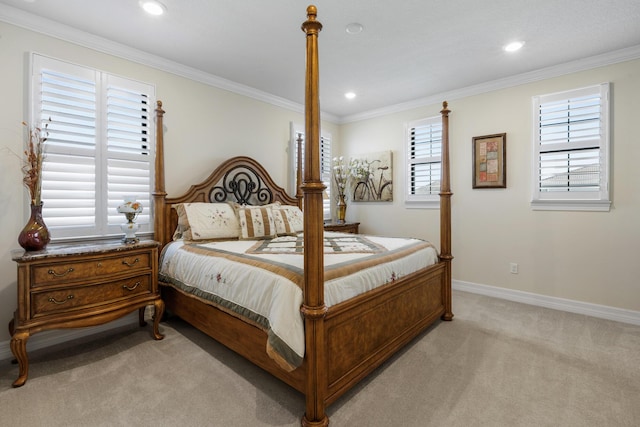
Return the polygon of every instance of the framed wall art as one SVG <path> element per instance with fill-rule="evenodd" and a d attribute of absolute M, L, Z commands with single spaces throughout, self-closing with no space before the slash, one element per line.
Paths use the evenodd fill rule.
<path fill-rule="evenodd" d="M 506 188 L 506 133 L 497 134 L 475 137 L 473 137 L 472 145 L 473 149 L 473 179 L 472 188 L 476 189 L 485 188 Z"/>

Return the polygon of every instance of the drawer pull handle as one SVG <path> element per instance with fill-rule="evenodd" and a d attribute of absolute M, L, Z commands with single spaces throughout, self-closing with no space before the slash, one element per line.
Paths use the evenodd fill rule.
<path fill-rule="evenodd" d="M 74 298 L 75 297 L 71 294 L 67 296 L 65 300 L 59 301 L 52 297 L 49 298 L 48 301 L 59 305 L 63 304 L 70 300 Z"/>
<path fill-rule="evenodd" d="M 133 287 L 128 287 L 127 285 L 123 285 L 123 288 L 127 290 L 132 291 L 136 289 L 140 284 L 141 282 L 139 281 L 135 283 Z"/>
<path fill-rule="evenodd" d="M 131 263 L 130 264 L 127 260 L 123 260 L 122 263 L 123 264 L 129 266 L 127 267 L 132 267 L 140 261 L 139 258 L 137 258 Z"/>
<path fill-rule="evenodd" d="M 56 277 L 63 277 L 68 274 L 74 271 L 74 268 L 70 267 L 72 268 L 68 268 L 68 270 L 62 273 L 57 273 L 52 269 L 48 270 L 48 274 L 52 275 Z"/>

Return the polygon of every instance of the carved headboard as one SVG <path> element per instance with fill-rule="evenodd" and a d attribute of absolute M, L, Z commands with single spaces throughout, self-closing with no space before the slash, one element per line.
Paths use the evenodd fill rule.
<path fill-rule="evenodd" d="M 203 202 L 234 202 L 251 205 L 263 205 L 276 202 L 289 205 L 294 205 L 302 208 L 302 200 L 288 195 L 284 188 L 277 185 L 263 167 L 254 159 L 244 156 L 238 156 L 227 160 L 215 169 L 211 175 L 200 184 L 192 185 L 188 191 L 181 196 L 172 198 L 164 197 L 164 204 L 159 211 L 164 217 L 164 230 L 157 230 L 155 237 L 163 246 L 171 240 L 173 233 L 177 226 L 177 213 L 171 206 L 180 203 Z"/>

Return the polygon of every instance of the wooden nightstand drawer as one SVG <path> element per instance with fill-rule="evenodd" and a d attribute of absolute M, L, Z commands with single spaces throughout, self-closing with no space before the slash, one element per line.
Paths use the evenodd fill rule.
<path fill-rule="evenodd" d="M 147 268 L 151 267 L 150 253 L 147 251 L 142 253 L 132 254 L 124 254 L 114 257 L 98 257 L 94 259 L 71 262 L 59 263 L 48 263 L 32 267 L 33 278 L 31 283 L 32 287 L 36 287 L 58 283 L 68 283 L 75 280 L 85 280 L 90 277 L 94 278 Z"/>
<path fill-rule="evenodd" d="M 80 286 L 32 293 L 32 316 L 34 317 L 52 312 L 66 311 L 80 309 L 91 306 L 111 303 L 119 299 L 132 297 L 136 295 L 148 293 L 152 292 L 151 284 L 152 282 L 149 275 L 141 275 L 107 283 L 85 286 Z"/>

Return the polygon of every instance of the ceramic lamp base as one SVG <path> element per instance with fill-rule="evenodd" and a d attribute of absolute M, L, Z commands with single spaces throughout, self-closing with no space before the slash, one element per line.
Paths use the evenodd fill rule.
<path fill-rule="evenodd" d="M 125 234 L 122 240 L 125 244 L 131 244 L 138 243 L 139 239 L 136 235 L 136 233 L 139 229 L 139 225 L 132 222 L 128 222 L 121 225 L 121 229 Z"/>

